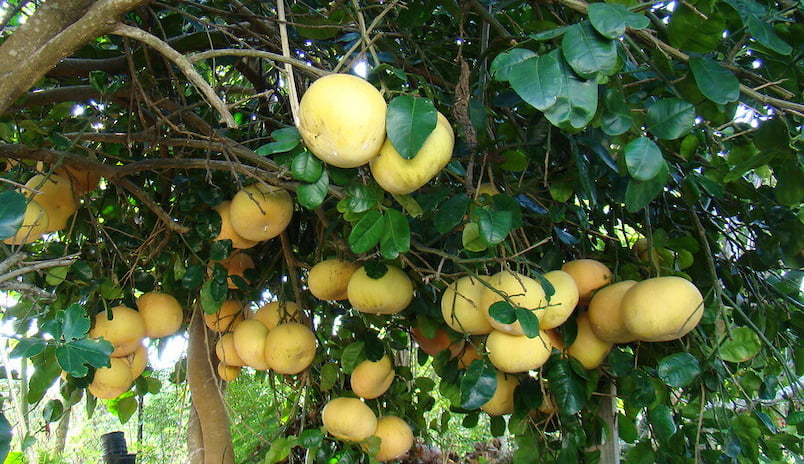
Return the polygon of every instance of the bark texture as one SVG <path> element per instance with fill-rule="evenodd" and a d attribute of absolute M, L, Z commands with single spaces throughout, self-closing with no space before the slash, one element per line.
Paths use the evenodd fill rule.
<path fill-rule="evenodd" d="M 234 464 L 234 458 L 228 416 L 222 396 L 219 382 L 214 367 L 214 348 L 211 344 L 207 329 L 204 324 L 200 309 L 196 309 L 191 322 L 189 332 L 188 361 L 188 380 L 194 409 L 197 414 L 203 445 L 204 464 Z M 188 442 L 188 451 L 191 457 L 198 453 L 198 447 L 193 448 L 193 443 Z"/>
<path fill-rule="evenodd" d="M 15 63 L 19 65 L 6 68 L 0 72 L 0 114 L 4 113 L 12 104 L 19 97 L 60 61 L 88 42 L 108 32 L 116 25 L 123 14 L 148 2 L 150 0 L 102 0 L 95 2 L 88 0 L 47 0 L 37 9 L 35 13 L 8 38 L 0 47 L 0 63 Z"/>

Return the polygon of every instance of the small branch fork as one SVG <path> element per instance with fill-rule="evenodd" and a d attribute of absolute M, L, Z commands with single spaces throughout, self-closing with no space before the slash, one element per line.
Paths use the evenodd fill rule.
<path fill-rule="evenodd" d="M 57 267 L 70 266 L 79 258 L 76 254 L 56 259 L 32 262 L 23 260 L 28 256 L 23 253 L 14 253 L 0 263 L 0 290 L 9 291 L 15 291 L 38 299 L 53 300 L 55 296 L 45 290 L 30 284 L 16 280 L 17 278 L 29 273 L 35 272 Z M 20 266 L 18 269 L 10 270 L 16 266 Z"/>

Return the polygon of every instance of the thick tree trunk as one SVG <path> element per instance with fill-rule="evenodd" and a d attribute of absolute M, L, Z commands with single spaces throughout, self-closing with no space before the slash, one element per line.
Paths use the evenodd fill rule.
<path fill-rule="evenodd" d="M 188 440 L 188 451 L 190 456 L 194 456 L 201 448 L 203 455 L 203 463 L 208 464 L 234 464 L 233 446 L 228 417 L 222 395 L 221 386 L 216 374 L 214 366 L 216 362 L 214 351 L 207 329 L 203 322 L 200 308 L 196 308 L 190 324 L 188 354 L 188 377 L 193 407 L 201 429 L 202 447 L 198 447 L 192 440 Z"/>
<path fill-rule="evenodd" d="M 0 72 L 0 114 L 4 113 L 18 97 L 26 91 L 49 70 L 84 44 L 110 31 L 117 23 L 121 15 L 148 2 L 150 0 L 101 0 L 94 2 L 90 0 L 46 0 L 0 47 L 0 63 L 16 63 L 16 66 L 6 67 Z"/>

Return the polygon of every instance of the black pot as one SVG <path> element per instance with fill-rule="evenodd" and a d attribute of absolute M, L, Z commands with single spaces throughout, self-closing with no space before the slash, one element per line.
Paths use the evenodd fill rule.
<path fill-rule="evenodd" d="M 125 437 L 122 431 L 113 432 L 107 433 L 101 436 L 103 450 L 105 455 L 126 455 L 128 452 Z"/>
<path fill-rule="evenodd" d="M 104 462 L 107 464 L 136 464 L 136 453 L 131 454 L 122 454 L 104 455 Z"/>

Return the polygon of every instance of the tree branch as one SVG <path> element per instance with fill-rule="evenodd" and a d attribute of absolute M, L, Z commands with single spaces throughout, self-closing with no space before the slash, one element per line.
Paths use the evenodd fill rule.
<path fill-rule="evenodd" d="M 216 57 L 227 56 L 236 56 L 258 58 L 269 60 L 291 65 L 301 70 L 314 77 L 323 77 L 331 72 L 317 68 L 299 60 L 274 53 L 259 50 L 247 49 L 237 49 L 230 48 L 226 49 L 217 49 L 209 50 L 192 54 L 187 57 L 190 62 L 194 62 Z"/>
<path fill-rule="evenodd" d="M 141 29 L 119 23 L 108 32 L 130 38 L 145 43 L 160 53 L 176 65 L 195 86 L 208 102 L 220 115 L 224 123 L 230 128 L 237 128 L 238 125 L 226 105 L 215 92 L 212 88 L 193 67 L 191 62 L 168 44 L 157 37 Z"/>

